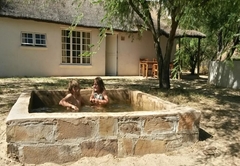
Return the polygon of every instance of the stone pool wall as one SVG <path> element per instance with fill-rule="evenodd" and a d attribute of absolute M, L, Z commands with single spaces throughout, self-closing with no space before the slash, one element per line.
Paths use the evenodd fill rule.
<path fill-rule="evenodd" d="M 174 150 L 191 144 L 198 141 L 199 134 L 200 112 L 188 107 L 181 107 L 145 93 L 138 91 L 119 90 L 115 91 L 109 91 L 111 102 L 115 98 L 125 97 L 133 103 L 142 106 L 145 111 L 110 113 L 112 112 L 89 113 L 84 112 L 74 113 L 29 113 L 28 111 L 31 106 L 30 101 L 32 96 L 31 92 L 22 93 L 17 101 L 12 108 L 6 122 L 7 126 L 6 131 L 7 141 L 8 145 L 7 150 L 9 157 L 13 157 L 23 163 L 34 164 L 40 164 L 46 162 L 52 162 L 60 164 L 75 161 L 83 157 L 98 157 L 111 154 L 117 157 L 136 156 L 140 156 L 153 153 L 162 153 Z M 62 92 L 52 91 L 39 92 L 34 93 L 38 94 L 39 100 L 46 104 L 58 101 L 54 99 L 53 95 L 61 97 Z M 82 94 L 91 92 L 86 90 Z M 43 97 L 48 99 L 43 101 Z"/>

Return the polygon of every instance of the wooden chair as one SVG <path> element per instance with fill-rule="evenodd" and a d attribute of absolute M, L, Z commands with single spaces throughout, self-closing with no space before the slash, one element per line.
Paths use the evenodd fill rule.
<path fill-rule="evenodd" d="M 139 63 L 139 76 L 146 76 L 146 67 L 147 67 L 145 62 L 149 60 L 145 58 L 140 58 Z"/>
<path fill-rule="evenodd" d="M 152 68 L 150 68 L 151 70 L 152 77 L 155 77 L 154 73 L 158 72 L 157 71 L 156 66 L 157 68 L 157 59 L 155 58 L 153 58 L 153 62 L 155 63 L 152 64 Z"/>
<path fill-rule="evenodd" d="M 152 74 L 154 78 L 158 78 L 158 64 L 153 64 Z M 172 75 L 171 74 L 174 67 L 172 62 L 171 62 L 169 67 L 170 77 L 171 79 Z"/>
<path fill-rule="evenodd" d="M 153 64 L 152 75 L 154 78 L 158 78 L 158 64 Z"/>

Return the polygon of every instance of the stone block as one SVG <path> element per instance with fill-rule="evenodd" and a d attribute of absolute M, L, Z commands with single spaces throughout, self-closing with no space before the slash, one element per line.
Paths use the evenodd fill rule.
<path fill-rule="evenodd" d="M 117 139 L 110 139 L 106 140 L 90 141 L 82 142 L 80 145 L 82 152 L 82 156 L 87 157 L 98 157 L 103 156 L 108 154 L 112 154 L 113 156 L 117 156 L 118 148 L 118 143 Z"/>
<path fill-rule="evenodd" d="M 24 163 L 28 163 L 41 164 L 47 162 L 59 163 L 64 163 L 72 161 L 76 161 L 80 158 L 81 152 L 80 148 L 76 145 L 38 145 L 36 146 L 25 146 L 22 148 L 22 152 L 23 156 L 20 157 L 20 161 Z"/>
<path fill-rule="evenodd" d="M 52 124 L 41 122 L 35 123 L 37 122 L 33 122 L 31 123 L 23 123 L 17 126 L 12 126 L 7 128 L 7 142 L 33 142 L 46 143 L 53 142 L 54 140 L 54 124 Z"/>
<path fill-rule="evenodd" d="M 138 123 L 136 122 L 129 122 L 127 123 L 119 124 L 119 131 L 121 135 L 129 134 L 139 136 L 141 133 L 141 128 L 140 128 Z"/>
<path fill-rule="evenodd" d="M 179 121 L 178 128 L 178 132 L 187 131 L 198 131 L 199 124 L 200 120 L 200 113 L 196 112 L 197 113 L 193 112 L 184 112 L 186 113 L 179 114 Z"/>
<path fill-rule="evenodd" d="M 161 118 L 163 117 L 155 117 L 154 116 L 146 118 L 144 126 L 144 133 L 149 134 L 154 134 L 159 133 L 172 131 L 173 133 L 174 125 L 172 122 L 168 122 L 163 119 Z"/>
<path fill-rule="evenodd" d="M 166 142 L 162 140 L 153 140 L 139 139 L 136 143 L 134 150 L 134 155 L 138 155 L 143 156 L 141 155 L 156 153 L 156 154 L 158 153 L 162 153 L 166 152 Z"/>
<path fill-rule="evenodd" d="M 82 138 L 88 138 L 93 136 L 96 131 L 96 121 L 93 121 L 85 119 L 70 119 L 72 120 L 65 119 L 61 119 L 63 120 L 58 120 L 57 129 L 58 137 L 57 135 L 57 140 L 71 139 Z"/>
<path fill-rule="evenodd" d="M 133 139 L 125 138 L 121 139 L 120 139 L 118 143 L 118 155 L 119 157 L 132 156 L 133 154 L 133 148 L 134 146 Z"/>
<path fill-rule="evenodd" d="M 117 119 L 112 117 L 100 117 L 99 122 L 99 135 L 100 137 L 115 136 L 117 132 Z"/>

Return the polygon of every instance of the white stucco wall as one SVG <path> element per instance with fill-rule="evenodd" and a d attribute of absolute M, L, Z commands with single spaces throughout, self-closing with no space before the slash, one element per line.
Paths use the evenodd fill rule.
<path fill-rule="evenodd" d="M 106 43 L 103 41 L 100 48 L 92 58 L 92 64 L 87 66 L 79 65 L 65 65 L 61 64 L 61 30 L 68 28 L 68 26 L 59 24 L 47 23 L 29 20 L 25 20 L 6 18 L 0 18 L 0 39 L 1 43 L 0 48 L 0 77 L 19 76 L 90 76 L 105 75 L 105 51 Z M 117 71 L 118 75 L 126 75 L 131 76 L 138 75 L 138 67 L 139 58 L 147 58 L 151 59 L 156 57 L 151 34 L 146 31 L 140 41 L 135 33 L 135 40 L 132 42 L 132 38 L 128 38 L 128 34 L 124 32 L 116 32 L 118 36 L 118 58 Z M 34 32 L 46 34 L 47 38 L 47 48 L 41 48 L 25 47 L 21 46 L 21 31 L 28 32 Z M 90 31 L 91 33 L 91 42 L 96 45 L 98 41 L 98 37 L 99 29 L 90 28 L 77 28 L 76 30 L 80 29 Z M 161 43 L 165 45 L 166 41 Z M 164 48 L 162 52 L 165 52 Z"/>
<path fill-rule="evenodd" d="M 153 59 L 155 56 L 155 54 L 151 36 L 151 34 L 147 32 L 144 33 L 141 39 L 137 39 L 137 34 L 134 35 L 135 37 L 133 41 L 132 38 L 129 38 L 127 33 L 121 32 L 118 36 L 118 75 L 138 75 L 139 60 L 140 58 L 144 58 Z M 124 37 L 124 40 L 121 40 L 121 37 Z"/>
<path fill-rule="evenodd" d="M 129 39 L 127 34 L 123 32 L 118 34 L 118 75 L 138 75 L 138 69 L 139 59 L 142 58 L 147 58 L 150 60 L 154 58 L 156 58 L 156 54 L 153 43 L 152 34 L 148 31 L 143 33 L 143 36 L 139 39 L 137 34 L 134 35 L 135 37 L 133 41 L 131 37 Z M 160 38 L 161 42 L 162 53 L 165 54 L 165 51 L 167 39 L 166 37 L 162 37 Z M 176 51 L 176 47 L 174 47 L 172 54 L 171 60 L 173 59 L 175 51 Z M 126 39 L 122 40 L 121 41 L 121 37 L 123 37 Z"/>
<path fill-rule="evenodd" d="M 224 87 L 226 87 L 236 89 L 240 89 L 240 73 L 239 75 L 240 68 L 240 61 L 225 62 L 215 61 L 211 61 L 209 64 L 209 71 L 208 82 L 217 86 Z"/>
<path fill-rule="evenodd" d="M 105 67 L 101 67 L 105 65 L 105 50 L 101 49 L 98 51 L 97 56 L 93 58 L 92 63 L 93 65 L 88 66 L 70 65 L 61 65 L 61 56 L 62 52 L 61 43 L 61 30 L 67 28 L 67 26 L 56 24 L 47 23 L 32 21 L 20 20 L 14 19 L 0 18 L 0 34 L 1 38 L 0 55 L 1 59 L 0 64 L 0 76 L 60 76 L 83 75 L 102 75 L 105 71 Z M 21 46 L 21 31 L 30 32 L 35 32 L 42 33 L 46 34 L 47 38 L 47 48 L 43 48 L 25 47 Z M 94 44 L 99 40 L 97 39 L 98 31 L 97 29 L 86 29 L 91 31 L 92 37 L 91 39 Z M 105 43 L 102 43 L 104 49 Z"/>

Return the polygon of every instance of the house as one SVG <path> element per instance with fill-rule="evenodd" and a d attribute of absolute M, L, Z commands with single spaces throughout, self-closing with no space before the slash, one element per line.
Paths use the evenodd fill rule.
<path fill-rule="evenodd" d="M 119 26 L 115 26 L 114 34 L 108 33 L 106 38 L 102 41 L 98 50 L 97 44 L 99 41 L 99 36 L 100 28 L 105 26 L 101 21 L 104 14 L 100 6 L 92 5 L 87 1 L 83 1 L 83 5 L 79 6 L 72 0 L 57 0 L 53 1 L 45 0 L 33 0 L 29 1 L 19 0 L 2 0 L 0 3 L 0 44 L 0 77 L 23 76 L 100 76 L 108 75 L 117 76 L 131 76 L 138 75 L 139 59 L 144 58 L 152 59 L 156 57 L 151 33 L 148 31 L 144 32 L 141 40 L 138 40 L 137 30 L 132 31 L 134 40 Z M 165 51 L 165 47 L 169 30 L 162 29 L 167 35 L 160 37 L 163 54 Z M 97 52 L 91 56 L 78 56 L 85 51 L 95 51 Z M 78 24 L 71 34 L 69 28 L 74 21 Z M 95 45 L 92 49 L 88 47 L 89 43 Z M 83 17 L 79 20 L 76 19 L 83 13 Z"/>

